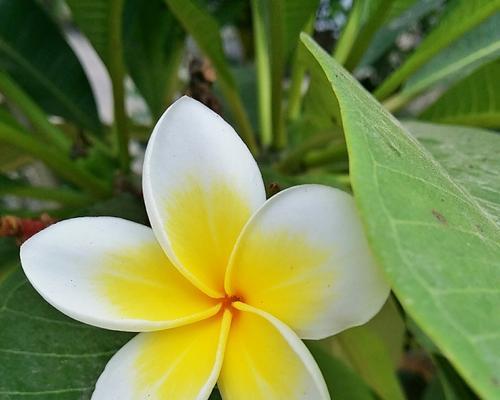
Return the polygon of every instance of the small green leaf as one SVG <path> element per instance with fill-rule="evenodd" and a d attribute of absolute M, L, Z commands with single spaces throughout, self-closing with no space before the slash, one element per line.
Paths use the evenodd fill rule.
<path fill-rule="evenodd" d="M 484 398 L 497 398 L 500 392 L 500 359 L 491 355 L 500 353 L 500 320 L 497 313 L 500 308 L 500 270 L 497 263 L 500 258 L 500 230 L 493 220 L 464 189 L 451 179 L 447 171 L 379 104 L 336 62 L 305 34 L 302 39 L 311 56 L 311 62 L 323 68 L 326 84 L 332 87 L 332 107 L 338 104 L 349 151 L 350 173 L 354 194 L 372 249 L 386 273 L 399 300 L 406 311 L 443 352 L 468 383 Z"/>
<path fill-rule="evenodd" d="M 479 24 L 491 15 L 500 10 L 500 0 L 456 0 L 449 3 L 446 14 L 440 20 L 436 28 L 427 35 L 414 52 L 403 64 L 386 79 L 374 93 L 377 98 L 384 99 L 400 86 L 400 84 L 433 57 L 460 37 L 465 33 Z"/>
<path fill-rule="evenodd" d="M 387 52 L 394 43 L 399 34 L 405 31 L 413 24 L 429 13 L 442 5 L 443 0 L 434 1 L 420 0 L 407 9 L 401 10 L 401 14 L 393 14 L 393 18 L 378 30 L 365 53 L 360 63 L 361 67 L 372 64 L 380 58 L 383 54 Z M 397 0 L 394 4 L 399 4 Z"/>
<path fill-rule="evenodd" d="M 395 110 L 406 104 L 416 96 L 435 85 L 451 84 L 464 78 L 482 66 L 500 57 L 500 13 L 492 16 L 475 28 L 468 32 L 454 43 L 437 55 L 414 74 L 405 84 L 401 92 L 390 98 L 384 104 L 388 109 Z"/>
<path fill-rule="evenodd" d="M 306 344 L 316 360 L 328 387 L 329 392 L 333 399 L 348 400 L 376 400 L 369 388 L 359 376 L 342 362 L 336 358 L 316 342 L 311 341 Z"/>
<path fill-rule="evenodd" d="M 340 344 L 342 351 L 345 355 L 353 367 L 381 399 L 388 400 L 400 400 L 405 399 L 402 389 L 396 377 L 394 365 L 387 347 L 381 338 L 371 326 L 363 326 L 361 327 L 352 328 L 337 335 L 336 339 Z"/>
<path fill-rule="evenodd" d="M 482 208 L 500 225 L 500 156 L 500 137 L 498 133 L 476 128 L 472 128 L 460 126 L 443 125 L 410 121 L 405 121 L 404 125 L 432 154 L 445 168 L 455 181 L 468 190 Z"/>
<path fill-rule="evenodd" d="M 91 88 L 86 76 L 76 56 L 65 40 L 59 29 L 35 0 L 2 0 L 0 4 L 0 69 L 8 73 L 47 113 L 63 117 L 94 132 L 101 132 L 101 127 L 96 106 Z"/>
<path fill-rule="evenodd" d="M 498 78 L 500 75 L 500 62 L 496 61 L 479 69 L 474 73 L 453 86 L 447 91 L 434 103 L 421 114 L 420 118 L 427 120 L 443 123 L 469 125 L 490 128 L 500 128 L 500 87 Z"/>

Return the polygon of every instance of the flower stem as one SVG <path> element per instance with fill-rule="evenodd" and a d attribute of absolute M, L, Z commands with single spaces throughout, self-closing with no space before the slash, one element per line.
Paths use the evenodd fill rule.
<path fill-rule="evenodd" d="M 271 76 L 269 56 L 269 49 L 266 32 L 266 23 L 265 6 L 262 0 L 251 0 L 253 24 L 253 31 L 255 46 L 255 53 L 257 76 L 258 101 L 259 113 L 259 127 L 262 144 L 265 148 L 270 145 L 272 140 L 272 125 L 271 102 Z"/>

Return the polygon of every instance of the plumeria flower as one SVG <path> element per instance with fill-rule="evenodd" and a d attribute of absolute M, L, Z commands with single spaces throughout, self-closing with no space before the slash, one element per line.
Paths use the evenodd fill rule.
<path fill-rule="evenodd" d="M 42 231 L 26 242 L 21 249 L 22 266 L 30 282 L 49 303 L 72 318 L 99 327 L 116 330 L 141 332 L 113 356 L 99 378 L 92 398 L 97 400 L 158 399 L 207 399 L 216 383 L 224 399 L 329 399 L 329 394 L 318 366 L 301 339 L 320 339 L 368 321 L 382 306 L 388 295 L 389 289 L 370 252 L 351 195 L 322 185 L 302 185 L 285 190 L 266 201 L 264 185 L 256 162 L 233 129 L 219 116 L 193 99 L 184 96 L 169 108 L 156 125 L 146 151 L 143 176 L 144 198 L 152 229 L 123 219 L 107 217 L 74 218 L 60 222 Z"/>

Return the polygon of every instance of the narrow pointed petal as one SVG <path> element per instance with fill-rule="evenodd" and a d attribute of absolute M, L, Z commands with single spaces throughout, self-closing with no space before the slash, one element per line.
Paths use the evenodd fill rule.
<path fill-rule="evenodd" d="M 286 190 L 271 198 L 254 216 L 242 232 L 230 262 L 226 283 L 228 294 L 239 296 L 246 303 L 267 311 L 295 330 L 301 338 L 316 339 L 327 337 L 350 327 L 365 323 L 375 315 L 387 299 L 389 288 L 370 251 L 352 197 L 342 191 L 321 185 L 303 185 Z"/>
<path fill-rule="evenodd" d="M 262 311 L 238 302 L 233 305 L 239 310 L 234 314 L 226 349 L 226 353 L 218 384 L 219 389 L 224 400 L 239 399 L 237 400 L 298 399 L 322 400 L 330 398 L 325 382 L 315 361 L 304 344 L 291 329 L 274 317 Z"/>
<path fill-rule="evenodd" d="M 233 129 L 218 115 L 200 103 L 188 97 L 183 97 L 172 105 L 159 120 L 149 141 L 144 162 L 143 189 L 147 211 L 155 234 L 169 257 L 184 275 L 198 287 L 210 296 L 219 297 L 224 296 L 223 285 L 225 269 L 234 244 L 242 228 L 252 214 L 265 200 L 265 191 L 259 170 L 249 151 Z"/>
<path fill-rule="evenodd" d="M 103 328 L 127 331 L 150 331 L 178 326 L 209 317 L 218 312 L 220 305 L 200 291 L 184 278 L 170 262 L 157 242 L 150 228 L 123 219 L 106 217 L 87 217 L 62 221 L 42 231 L 24 243 L 21 249 L 21 262 L 28 279 L 39 293 L 52 305 L 74 319 Z"/>
<path fill-rule="evenodd" d="M 208 399 L 218 378 L 224 355 L 232 315 L 226 310 L 222 317 L 215 317 L 183 327 L 157 332 L 139 334 L 114 355 L 107 365 L 96 385 L 92 400 L 160 400 L 164 399 L 179 400 L 197 400 Z"/>

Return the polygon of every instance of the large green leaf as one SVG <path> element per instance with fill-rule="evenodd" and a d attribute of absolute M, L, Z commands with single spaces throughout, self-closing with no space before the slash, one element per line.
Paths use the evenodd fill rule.
<path fill-rule="evenodd" d="M 453 86 L 447 91 L 434 103 L 421 114 L 422 119 L 445 123 L 478 126 L 490 128 L 500 128 L 500 62 L 496 61 L 479 69 L 474 73 Z M 499 51 L 500 49 L 500 37 L 499 39 Z"/>
<path fill-rule="evenodd" d="M 432 154 L 446 169 L 455 181 L 467 189 L 483 209 L 487 211 L 500 227 L 500 134 L 481 129 L 458 126 L 434 124 L 411 121 L 406 121 L 405 126 Z"/>
<path fill-rule="evenodd" d="M 89 399 L 96 381 L 108 360 L 119 348 L 131 338 L 131 334 L 100 329 L 79 323 L 66 317 L 47 304 L 34 290 L 18 268 L 0 283 L 0 358 L 0 398 L 5 399 L 32 398 L 58 400 Z"/>
<path fill-rule="evenodd" d="M 409 79 L 400 93 L 398 93 L 392 101 L 396 101 L 396 107 L 390 106 L 391 98 L 387 101 L 386 105 L 394 109 L 404 104 L 427 89 L 438 84 L 448 84 L 467 76 L 485 64 L 500 57 L 500 12 L 490 17 L 484 22 L 474 29 L 468 32 L 461 38 L 437 55 L 420 69 Z"/>
<path fill-rule="evenodd" d="M 100 123 L 92 91 L 86 76 L 76 56 L 65 40 L 58 28 L 35 0 L 0 0 L 0 69 L 7 72 L 47 113 L 61 116 L 67 119 L 95 132 L 101 131 Z"/>
<path fill-rule="evenodd" d="M 466 32 L 479 24 L 491 15 L 500 10 L 500 0 L 455 0 L 449 3 L 447 12 L 441 19 L 437 27 L 426 36 L 411 56 L 395 71 L 387 78 L 375 92 L 377 98 L 384 99 L 396 89 L 409 76 L 433 57 L 460 37 Z"/>
<path fill-rule="evenodd" d="M 500 230 L 490 216 L 480 208 L 475 200 L 451 179 L 446 170 L 432 158 L 426 150 L 337 63 L 310 38 L 304 35 L 303 41 L 311 56 L 311 61 L 323 69 L 326 83 L 332 87 L 332 108 L 338 105 L 348 146 L 351 180 L 356 201 L 374 252 L 386 273 L 401 304 L 430 338 L 434 341 L 473 388 L 484 398 L 496 398 L 500 393 L 500 359 L 494 355 L 500 353 L 500 321 L 497 316 L 500 305 L 500 270 L 497 263 L 500 258 Z"/>
<path fill-rule="evenodd" d="M 182 29 L 167 7 L 164 1 L 160 0 L 147 1 L 135 0 L 127 0 L 125 4 L 124 29 L 124 55 L 131 76 L 148 105 L 154 119 L 159 118 L 171 100 L 173 85 L 176 81 L 179 65 L 183 52 L 185 36 Z"/>

